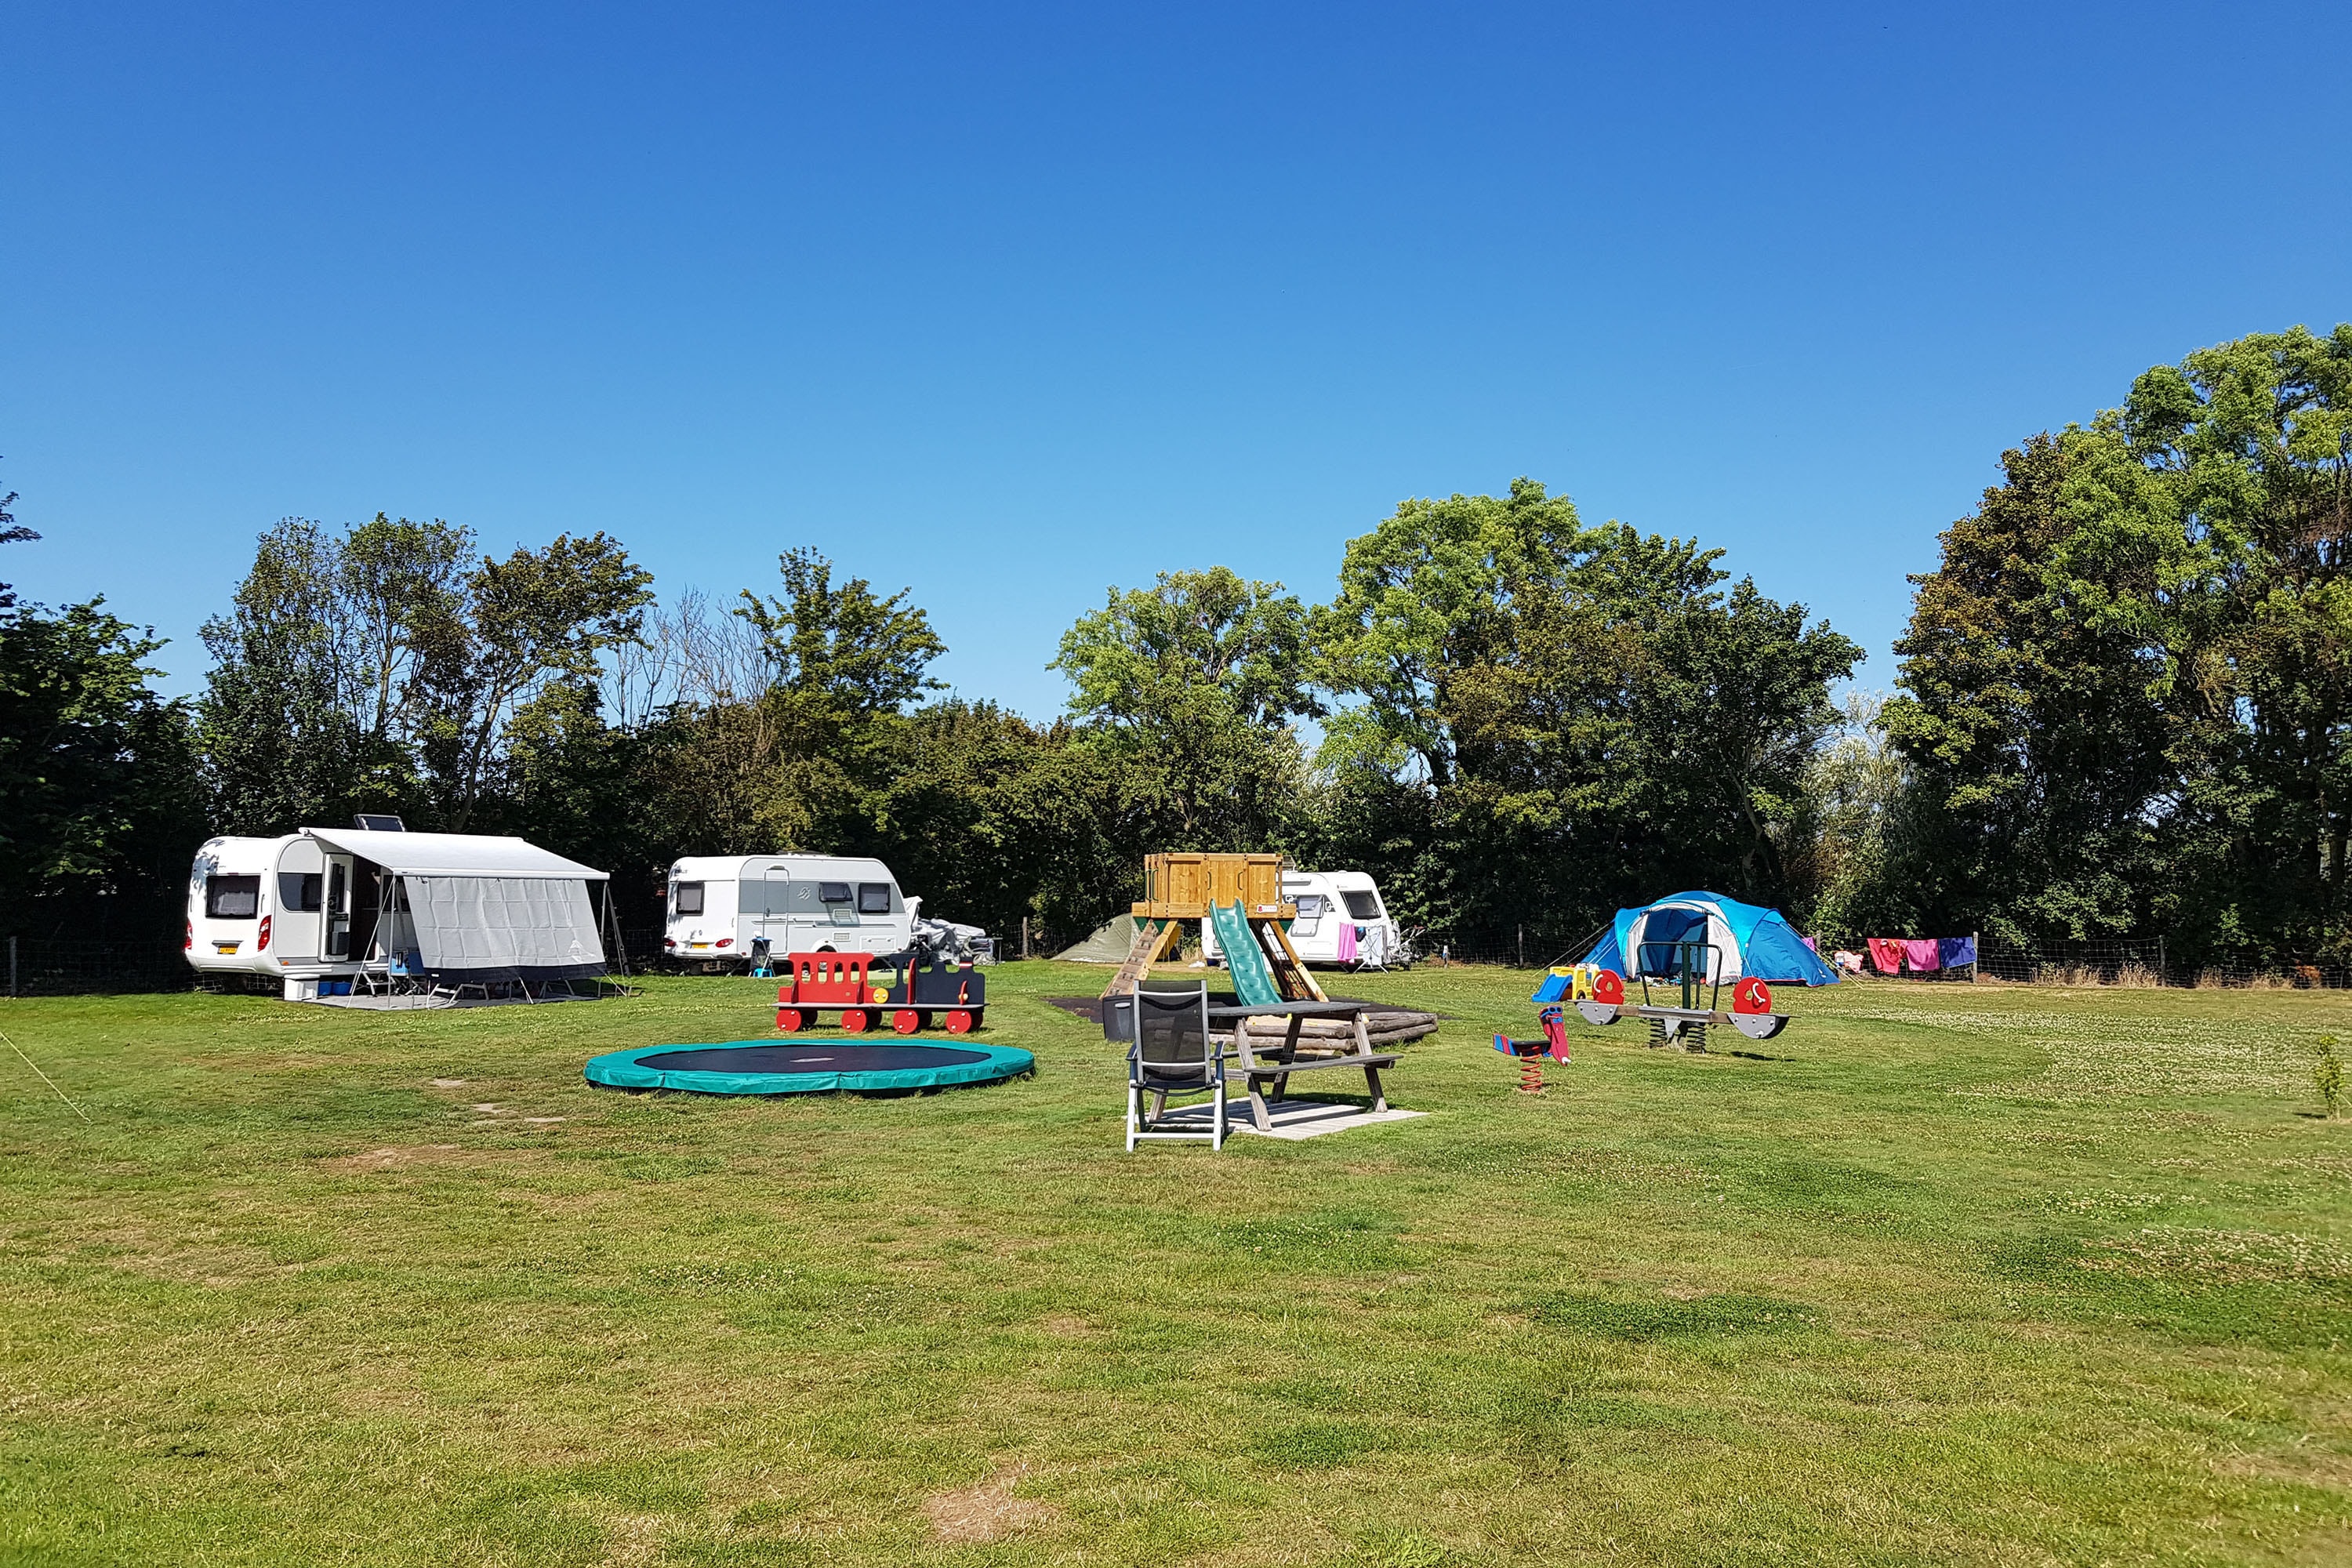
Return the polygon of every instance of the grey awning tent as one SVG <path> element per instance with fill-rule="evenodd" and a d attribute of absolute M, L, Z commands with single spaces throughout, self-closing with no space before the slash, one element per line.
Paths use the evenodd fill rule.
<path fill-rule="evenodd" d="M 1131 914 L 1121 914 L 1114 917 L 1084 941 L 1053 955 L 1056 961 L 1118 964 L 1124 963 L 1134 940 L 1135 920 Z"/>
<path fill-rule="evenodd" d="M 605 956 L 589 883 L 607 883 L 608 874 L 510 837 L 315 828 L 304 829 L 310 837 L 379 867 L 385 875 L 377 941 L 387 951 L 404 946 L 415 954 L 411 964 L 437 979 L 458 983 L 512 978 L 531 981 L 592 977 L 605 972 Z"/>

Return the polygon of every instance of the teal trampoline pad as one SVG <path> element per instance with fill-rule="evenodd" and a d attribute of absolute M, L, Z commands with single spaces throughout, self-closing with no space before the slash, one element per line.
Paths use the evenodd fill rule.
<path fill-rule="evenodd" d="M 958 1041 L 951 1045 L 893 1040 L 875 1043 L 796 1037 L 698 1045 L 664 1045 L 610 1053 L 590 1059 L 583 1073 L 592 1085 L 631 1089 L 662 1089 L 719 1094 L 751 1095 L 916 1089 L 992 1082 L 1033 1070 L 1034 1056 L 1026 1050 Z"/>

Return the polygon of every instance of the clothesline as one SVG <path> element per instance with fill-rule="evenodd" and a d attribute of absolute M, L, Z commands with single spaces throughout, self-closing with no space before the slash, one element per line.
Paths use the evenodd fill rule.
<path fill-rule="evenodd" d="M 1865 953 L 1843 949 L 1833 954 L 1833 963 L 1848 973 L 1863 973 L 1865 956 L 1871 967 L 1884 976 L 1907 972 L 1921 973 L 1974 965 L 1978 960 L 1976 936 L 1966 936 L 1919 938 L 1895 938 L 1874 937 L 1865 939 Z"/>

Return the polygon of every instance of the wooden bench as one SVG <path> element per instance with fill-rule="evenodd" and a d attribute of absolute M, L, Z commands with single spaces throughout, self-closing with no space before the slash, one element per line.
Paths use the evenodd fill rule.
<path fill-rule="evenodd" d="M 1364 1023 L 1367 1005 L 1343 1002 L 1287 1002 L 1261 1005 L 1240 1005 L 1209 1009 L 1211 1023 L 1228 1022 L 1232 1027 L 1238 1068 L 1228 1073 L 1228 1081 L 1243 1081 L 1248 1093 L 1254 1124 L 1260 1132 L 1273 1131 L 1265 1089 L 1271 1084 L 1276 1101 L 1286 1098 L 1289 1079 L 1297 1073 L 1335 1068 L 1361 1069 L 1376 1112 L 1388 1110 L 1379 1071 L 1401 1060 L 1397 1054 L 1372 1051 Z M 1345 1019 L 1352 1025 L 1354 1049 L 1342 1054 L 1300 1057 L 1301 1026 L 1309 1017 Z M 1269 1043 L 1262 1057 L 1254 1023 L 1260 1018 L 1285 1018 L 1286 1026 L 1277 1043 Z"/>

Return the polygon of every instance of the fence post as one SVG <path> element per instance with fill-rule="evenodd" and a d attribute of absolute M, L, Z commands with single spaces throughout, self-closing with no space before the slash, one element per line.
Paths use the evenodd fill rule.
<path fill-rule="evenodd" d="M 1972 932 L 1971 941 L 1971 951 L 1976 954 L 1976 960 L 1971 965 L 1970 982 L 1973 985 L 1980 977 L 1983 955 L 1981 942 L 1981 931 Z"/>
<path fill-rule="evenodd" d="M 1517 927 L 1517 967 L 1525 968 L 1524 927 L 1522 923 Z"/>
<path fill-rule="evenodd" d="M 11 935 L 8 942 L 9 949 L 9 994 L 12 999 L 18 997 L 18 937 Z"/>
<path fill-rule="evenodd" d="M 1031 957 L 1030 936 L 1030 917 L 1024 915 L 1022 920 L 1021 935 L 1021 956 L 1025 961 Z"/>

